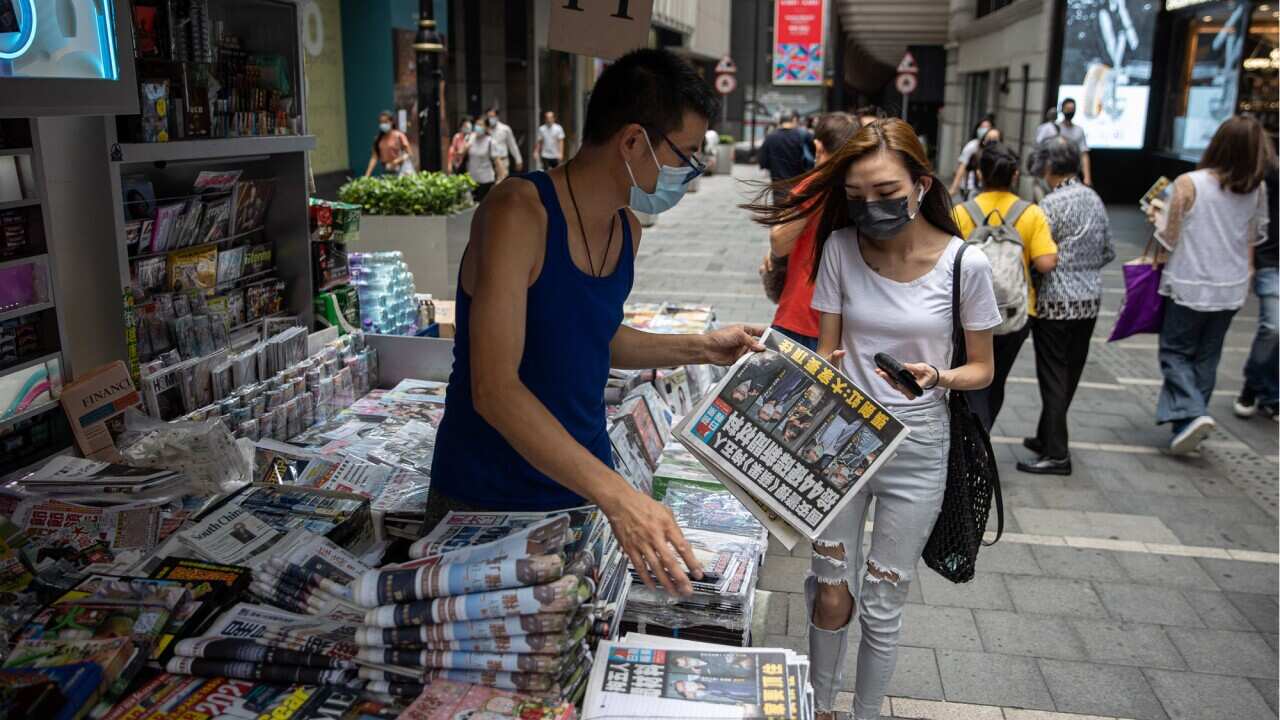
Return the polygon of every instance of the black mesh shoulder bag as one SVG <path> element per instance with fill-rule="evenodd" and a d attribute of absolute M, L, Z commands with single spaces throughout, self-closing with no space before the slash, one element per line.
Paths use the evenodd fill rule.
<path fill-rule="evenodd" d="M 950 440 L 946 484 L 942 508 L 922 555 L 927 566 L 952 582 L 963 583 L 973 579 L 978 552 L 981 547 L 993 498 L 998 516 L 997 542 L 1004 531 L 1003 506 L 997 466 L 988 434 L 975 414 L 970 409 L 964 392 L 953 390 L 949 394 Z M 954 260 L 952 298 L 953 336 L 953 368 L 966 364 L 966 345 L 960 310 L 961 261 L 967 245 L 962 245 Z"/>

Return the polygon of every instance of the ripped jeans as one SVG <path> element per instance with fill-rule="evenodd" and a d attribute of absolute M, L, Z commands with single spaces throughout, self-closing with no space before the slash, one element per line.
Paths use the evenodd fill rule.
<path fill-rule="evenodd" d="M 911 431 L 891 458 L 815 541 L 811 575 L 805 587 L 811 621 L 809 628 L 810 655 L 817 710 L 832 710 L 837 691 L 843 687 L 843 673 L 847 651 L 849 624 L 838 630 L 824 630 L 812 622 L 814 606 L 820 589 L 835 587 L 852 594 L 854 612 L 863 630 L 857 656 L 854 711 L 856 720 L 876 720 L 897 662 L 897 650 L 905 602 L 917 563 L 939 513 L 944 493 L 949 442 L 949 416 L 944 401 L 893 412 Z M 870 498 L 876 498 L 870 549 L 864 556 L 862 541 Z"/>

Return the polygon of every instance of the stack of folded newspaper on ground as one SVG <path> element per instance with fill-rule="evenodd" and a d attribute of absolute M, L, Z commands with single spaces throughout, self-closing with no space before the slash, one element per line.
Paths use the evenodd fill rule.
<path fill-rule="evenodd" d="M 602 643 L 597 652 L 581 714 L 582 720 L 610 720 L 623 717 L 641 717 L 653 720 L 699 718 L 785 720 L 812 720 L 815 712 L 809 677 L 809 659 L 790 650 L 770 648 L 735 648 L 631 633 L 620 642 Z"/>
<path fill-rule="evenodd" d="M 745 355 L 678 426 L 673 435 L 789 549 L 803 538 L 815 539 L 890 457 L 909 430 L 865 391 L 816 354 L 770 329 L 762 339 L 766 351 Z"/>
<path fill-rule="evenodd" d="M 353 600 L 367 611 L 356 635 L 360 673 L 372 691 L 398 697 L 416 697 L 438 679 L 519 692 L 554 703 L 580 696 L 591 660 L 587 642 L 596 628 L 594 611 L 600 603 L 595 578 L 621 585 L 600 571 L 611 544 L 606 524 L 594 507 L 567 513 L 450 513 L 429 536 L 411 546 L 412 561 L 368 571 L 352 584 Z M 624 575 L 622 562 L 606 573 Z"/>
<path fill-rule="evenodd" d="M 403 720 L 459 720 L 467 718 L 482 720 L 505 718 L 514 718 L 522 720 L 574 720 L 577 716 L 575 706 L 567 702 L 549 703 L 532 696 L 486 687 L 441 680 L 436 680 L 426 687 L 422 693 L 399 717 Z"/>

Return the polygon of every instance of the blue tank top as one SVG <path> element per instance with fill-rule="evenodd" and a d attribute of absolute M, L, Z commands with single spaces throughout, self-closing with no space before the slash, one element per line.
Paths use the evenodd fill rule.
<path fill-rule="evenodd" d="M 616 269 L 609 276 L 594 278 L 578 268 L 570 256 L 566 221 L 550 177 L 544 171 L 512 176 L 535 184 L 547 217 L 546 252 L 540 275 L 527 291 L 526 338 L 518 373 L 521 381 L 542 402 L 573 438 L 609 467 L 613 466 L 603 395 L 610 367 L 610 344 L 623 319 L 623 305 L 632 288 L 634 264 L 630 228 L 625 211 L 619 211 L 623 245 Z M 471 299 L 463 289 L 460 268 L 458 284 L 454 360 L 447 393 L 445 414 L 439 429 L 432 470 L 432 486 L 446 496 L 474 505 L 497 510 L 555 510 L 586 503 L 580 496 L 532 467 L 475 409 L 473 401 L 469 318 Z"/>

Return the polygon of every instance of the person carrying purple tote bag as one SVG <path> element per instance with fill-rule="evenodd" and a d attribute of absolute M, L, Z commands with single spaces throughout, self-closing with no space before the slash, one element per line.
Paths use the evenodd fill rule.
<path fill-rule="evenodd" d="M 1124 264 L 1122 268 L 1125 285 L 1125 297 L 1107 342 L 1114 342 L 1136 334 L 1160 332 L 1164 316 L 1164 298 L 1159 291 L 1164 264 L 1163 253 L 1157 245 L 1153 234 L 1142 255 Z"/>

